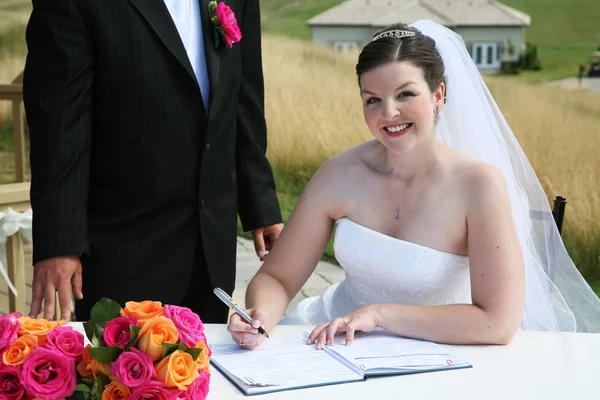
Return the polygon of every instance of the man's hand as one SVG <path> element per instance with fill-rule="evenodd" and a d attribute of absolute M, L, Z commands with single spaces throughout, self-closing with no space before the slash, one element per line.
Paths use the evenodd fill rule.
<path fill-rule="evenodd" d="M 284 226 L 285 225 L 281 224 L 277 224 L 259 228 L 252 231 L 255 248 L 257 255 L 261 261 L 266 260 L 267 252 L 270 251 L 273 245 L 279 236 Z"/>
<path fill-rule="evenodd" d="M 32 299 L 29 317 L 36 318 L 41 311 L 42 299 L 44 304 L 44 318 L 50 320 L 55 318 L 55 302 L 56 292 L 58 292 L 61 312 L 61 319 L 69 321 L 72 313 L 71 306 L 71 288 L 76 298 L 80 300 L 83 298 L 82 289 L 82 268 L 79 256 L 62 256 L 44 260 L 35 264 L 34 269 L 34 274 L 32 286 Z"/>

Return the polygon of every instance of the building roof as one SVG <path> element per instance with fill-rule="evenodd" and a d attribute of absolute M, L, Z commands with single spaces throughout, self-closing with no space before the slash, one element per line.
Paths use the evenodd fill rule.
<path fill-rule="evenodd" d="M 492 0 L 348 0 L 310 19 L 307 23 L 312 26 L 365 26 L 382 27 L 398 22 L 413 23 L 418 20 L 427 19 L 449 27 L 474 26 L 529 26 L 531 19 L 528 15 L 517 10 Z"/>

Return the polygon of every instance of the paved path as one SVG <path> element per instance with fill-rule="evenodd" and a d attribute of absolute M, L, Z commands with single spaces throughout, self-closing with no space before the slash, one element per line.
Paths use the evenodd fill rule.
<path fill-rule="evenodd" d="M 258 270 L 262 264 L 256 255 L 253 242 L 243 238 L 238 237 L 237 256 L 237 271 L 236 284 L 234 294 L 235 301 L 242 306 L 244 302 L 247 285 Z M 292 301 L 288 309 L 294 306 L 300 301 L 308 297 L 315 296 L 322 294 L 327 287 L 344 279 L 344 272 L 339 266 L 325 262 L 319 262 L 314 272 L 298 294 Z"/>
<path fill-rule="evenodd" d="M 588 77 L 584 77 L 582 80 L 582 87 L 588 89 L 593 92 L 600 92 L 600 77 L 596 77 L 592 78 Z M 563 87 L 571 89 L 579 89 L 579 83 L 577 77 L 567 78 L 562 80 L 551 82 L 550 85 L 554 85 Z"/>

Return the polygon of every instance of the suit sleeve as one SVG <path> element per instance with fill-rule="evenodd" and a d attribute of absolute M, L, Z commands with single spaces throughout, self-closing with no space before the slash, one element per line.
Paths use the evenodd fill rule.
<path fill-rule="evenodd" d="M 89 252 L 87 218 L 87 207 L 92 119 L 93 56 L 89 37 L 76 0 L 33 0 L 33 9 L 27 29 L 26 36 L 28 51 L 24 73 L 23 90 L 25 109 L 30 132 L 31 189 L 30 195 L 33 212 L 33 262 L 59 256 Z"/>
<path fill-rule="evenodd" d="M 263 79 L 260 22 L 259 0 L 247 0 L 240 26 L 243 36 L 239 44 L 241 48 L 241 57 L 242 79 L 239 100 L 237 122 L 238 126 L 236 150 L 236 163 L 238 182 L 238 210 L 244 231 L 282 222 L 281 214 L 276 194 L 274 179 L 271 167 L 266 157 L 267 140 L 266 135 L 266 124 L 264 116 L 264 83 Z"/>

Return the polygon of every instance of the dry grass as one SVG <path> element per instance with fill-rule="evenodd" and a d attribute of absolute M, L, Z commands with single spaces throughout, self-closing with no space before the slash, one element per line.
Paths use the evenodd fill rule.
<path fill-rule="evenodd" d="M 353 63 L 356 57 L 352 55 L 341 55 L 335 56 L 327 49 L 313 46 L 307 43 L 283 38 L 267 36 L 264 40 L 265 107 L 269 130 L 269 145 L 268 156 L 275 166 L 284 167 L 318 165 L 328 158 L 373 136 L 364 123 L 358 88 L 354 76 Z"/>

